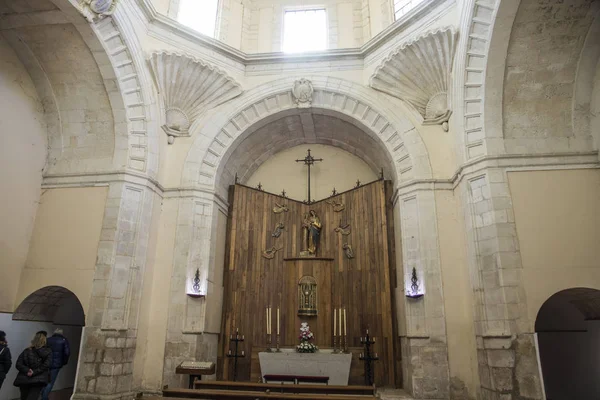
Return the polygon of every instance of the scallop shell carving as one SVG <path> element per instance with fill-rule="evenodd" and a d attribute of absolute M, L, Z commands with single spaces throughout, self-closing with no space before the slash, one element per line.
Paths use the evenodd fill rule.
<path fill-rule="evenodd" d="M 457 33 L 451 28 L 443 28 L 423 35 L 402 45 L 390 54 L 375 71 L 370 80 L 370 87 L 401 99 L 415 108 L 424 119 L 423 124 L 435 124 L 447 122 L 451 113 L 448 102 L 448 89 L 453 60 L 457 42 Z"/>
<path fill-rule="evenodd" d="M 200 60 L 184 55 L 165 52 L 156 52 L 151 55 L 149 62 L 158 89 L 165 103 L 165 124 L 163 128 L 169 137 L 169 144 L 173 141 L 174 137 L 189 136 L 189 130 L 194 121 L 205 111 L 224 103 L 240 95 L 243 91 L 240 85 L 232 78 L 218 68 Z"/>

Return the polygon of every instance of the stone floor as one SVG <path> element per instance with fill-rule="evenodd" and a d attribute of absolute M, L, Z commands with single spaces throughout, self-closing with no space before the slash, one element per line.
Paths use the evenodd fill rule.
<path fill-rule="evenodd" d="M 377 395 L 380 399 L 385 400 L 413 400 L 412 397 L 402 390 L 398 389 L 382 388 L 377 388 Z"/>

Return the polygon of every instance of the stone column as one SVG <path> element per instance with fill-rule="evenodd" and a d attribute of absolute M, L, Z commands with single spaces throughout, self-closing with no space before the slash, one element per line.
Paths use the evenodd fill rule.
<path fill-rule="evenodd" d="M 82 339 L 82 352 L 73 399 L 96 399 L 101 400 L 128 399 L 132 397 L 132 378 L 133 362 L 136 346 L 137 323 L 149 235 L 154 194 L 146 187 L 124 182 L 112 182 L 109 187 L 97 257 L 97 261 L 92 289 L 92 296 Z"/>
<path fill-rule="evenodd" d="M 399 313 L 398 317 L 403 365 L 404 388 L 418 399 L 449 399 L 449 373 L 448 354 L 440 257 L 437 235 L 437 225 L 434 191 L 427 189 L 400 195 L 395 204 L 396 238 L 401 237 L 402 259 L 397 261 L 397 291 L 396 296 Z M 416 269 L 420 284 L 426 290 L 424 296 L 417 299 L 406 298 L 406 287 L 410 288 L 413 266 Z"/>
<path fill-rule="evenodd" d="M 487 168 L 467 175 L 460 184 L 467 225 L 468 249 L 475 308 L 474 312 L 482 399 L 506 400 L 517 399 L 543 399 L 535 346 L 534 333 L 530 331 L 524 289 L 520 282 L 522 266 L 511 198 L 505 169 Z"/>
<path fill-rule="evenodd" d="M 179 210 L 177 224 L 169 305 L 167 336 L 163 374 L 163 384 L 173 387 L 187 387 L 187 377 L 175 374 L 175 369 L 184 360 L 200 360 L 217 362 L 217 349 L 221 323 L 223 288 L 223 265 L 216 265 L 216 255 L 219 251 L 224 252 L 225 245 L 224 240 L 218 240 L 219 234 L 224 234 L 224 228 L 219 230 L 218 221 L 219 212 L 226 216 L 226 207 L 215 195 L 204 193 L 190 197 L 184 197 L 179 200 Z M 201 290 L 205 292 L 205 297 L 191 297 L 186 294 L 197 268 L 200 272 Z"/>

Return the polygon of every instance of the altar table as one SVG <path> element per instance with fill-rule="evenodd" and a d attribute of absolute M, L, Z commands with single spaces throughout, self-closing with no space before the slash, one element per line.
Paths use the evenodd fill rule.
<path fill-rule="evenodd" d="M 293 349 L 281 349 L 281 352 L 259 352 L 259 359 L 261 371 L 261 376 L 268 375 L 285 375 L 308 376 L 325 376 L 329 377 L 329 384 L 334 385 L 347 386 L 348 384 L 352 354 L 334 354 L 332 349 L 324 349 L 314 353 L 298 353 Z"/>

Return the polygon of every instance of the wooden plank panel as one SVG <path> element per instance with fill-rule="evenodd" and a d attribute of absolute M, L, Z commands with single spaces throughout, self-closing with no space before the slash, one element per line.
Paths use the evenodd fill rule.
<path fill-rule="evenodd" d="M 247 340 L 239 346 L 248 356 L 238 362 L 238 379 L 257 381 L 261 377 L 257 353 L 266 349 L 266 307 L 273 307 L 273 332 L 276 333 L 276 308 L 281 309 L 281 346 L 291 348 L 297 344 L 300 322 L 307 321 L 315 334 L 317 346 L 328 348 L 333 346 L 333 308 L 346 307 L 348 322 L 348 344 L 353 354 L 350 383 L 364 384 L 363 363 L 357 360 L 361 349 L 359 340 L 368 327 L 377 340 L 375 348 L 382 359 L 375 364 L 375 381 L 377 385 L 394 385 L 399 368 L 395 366 L 399 359 L 395 332 L 396 320 L 392 295 L 395 276 L 389 260 L 393 252 L 393 236 L 390 242 L 390 210 L 386 203 L 386 188 L 382 180 L 336 196 L 334 201 L 344 203 L 346 207 L 342 212 L 335 212 L 332 205 L 322 201 L 309 206 L 239 185 L 231 189 L 226 261 L 222 332 L 219 354 L 219 379 L 232 379 L 232 364 L 224 356 L 229 348 L 229 337 L 237 327 Z M 301 246 L 301 223 L 303 214 L 314 208 L 323 223 L 319 256 L 332 257 L 334 261 L 320 260 L 305 260 L 283 261 L 288 257 L 298 257 Z M 297 316 L 298 300 L 297 292 L 299 279 L 305 275 L 314 275 L 318 284 L 318 317 L 301 317 Z M 351 233 L 348 237 L 334 232 L 340 221 L 351 224 Z M 274 258 L 269 260 L 262 257 L 263 250 L 274 246 L 279 249 Z M 355 259 L 347 259 L 342 247 L 345 242 L 352 244 Z M 278 222 L 284 222 L 284 231 L 278 239 L 270 236 Z M 272 213 L 276 203 L 288 205 L 290 211 L 279 214 Z"/>

